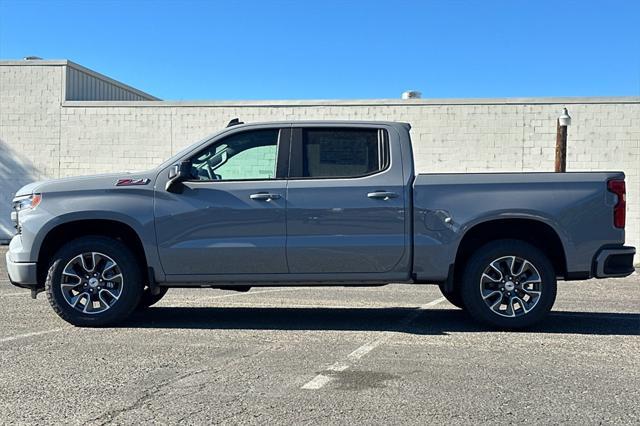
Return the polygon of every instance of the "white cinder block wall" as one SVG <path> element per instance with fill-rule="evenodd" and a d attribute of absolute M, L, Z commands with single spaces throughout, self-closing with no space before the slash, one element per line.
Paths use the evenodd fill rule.
<path fill-rule="evenodd" d="M 430 172 L 553 171 L 555 151 L 556 118 L 566 106 L 573 119 L 569 129 L 568 170 L 623 170 L 627 176 L 628 207 L 627 216 L 627 243 L 640 246 L 640 98 L 555 98 L 456 100 L 287 101 L 228 102 L 102 101 L 64 101 L 64 65 L 3 65 L 0 61 L 0 189 L 0 232 L 9 226 L 7 202 L 19 185 L 37 176 L 59 177 L 124 170 L 140 170 L 152 167 L 184 147 L 224 127 L 231 118 L 237 117 L 246 122 L 305 119 L 380 120 L 411 122 L 417 172 Z"/>

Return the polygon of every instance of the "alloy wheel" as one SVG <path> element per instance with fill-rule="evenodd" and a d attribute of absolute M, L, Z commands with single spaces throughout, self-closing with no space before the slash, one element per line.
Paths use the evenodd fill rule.
<path fill-rule="evenodd" d="M 490 310 L 497 315 L 505 317 L 517 317 L 525 315 L 535 308 L 542 295 L 543 285 L 540 273 L 533 263 L 523 258 L 516 256 L 503 256 L 490 262 L 483 272 L 480 281 L 480 291 L 483 301 Z"/>
<path fill-rule="evenodd" d="M 67 263 L 62 272 L 61 291 L 65 300 L 72 308 L 85 314 L 97 314 L 107 311 L 118 301 L 122 293 L 124 282 L 124 278 L 121 270 L 117 263 L 110 257 L 102 253 L 96 252 L 85 252 L 74 257 Z"/>

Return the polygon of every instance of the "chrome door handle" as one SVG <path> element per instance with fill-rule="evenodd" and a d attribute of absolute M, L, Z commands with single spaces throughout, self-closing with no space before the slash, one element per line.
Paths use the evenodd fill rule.
<path fill-rule="evenodd" d="M 367 194 L 367 197 L 373 199 L 377 199 L 388 200 L 392 198 L 397 198 L 398 194 L 394 192 L 382 191 L 374 191 L 376 192 L 371 192 Z"/>
<path fill-rule="evenodd" d="M 250 195 L 250 199 L 255 200 L 269 201 L 272 200 L 278 199 L 282 198 L 280 194 L 268 193 L 256 193 Z"/>

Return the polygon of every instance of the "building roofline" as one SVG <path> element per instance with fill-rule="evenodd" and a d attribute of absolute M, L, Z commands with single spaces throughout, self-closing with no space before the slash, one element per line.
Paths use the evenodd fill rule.
<path fill-rule="evenodd" d="M 71 61 L 66 60 L 67 66 L 90 75 L 93 77 L 132 92 L 153 102 L 160 101 L 161 99 L 119 81 L 111 78 L 105 75 L 90 69 Z"/>
<path fill-rule="evenodd" d="M 29 60 L 19 59 L 21 60 L 13 59 L 0 59 L 0 66 L 62 66 L 67 65 L 70 61 L 59 59 L 54 60 L 48 59 L 35 59 Z"/>
<path fill-rule="evenodd" d="M 409 99 L 405 100 L 397 98 L 385 99 L 325 99 L 277 100 L 175 100 L 163 101 L 154 96 L 69 60 L 41 59 L 43 60 L 0 60 L 0 66 L 67 66 L 88 74 L 96 78 L 135 93 L 149 100 L 137 101 L 64 101 L 62 106 L 71 107 L 128 107 L 133 106 L 142 107 L 288 107 L 343 106 L 400 106 L 423 105 L 427 106 L 458 105 L 560 105 L 583 104 L 640 104 L 640 96 L 582 97 L 524 97 L 502 98 L 435 98 Z"/>
<path fill-rule="evenodd" d="M 627 97 L 574 97 L 514 98 L 469 98 L 413 99 L 409 100 L 393 99 L 360 99 L 350 100 L 346 99 L 328 100 L 245 100 L 192 101 L 65 101 L 62 106 L 71 107 L 206 107 L 217 108 L 240 107 L 305 107 L 328 106 L 436 106 L 449 105 L 453 106 L 460 105 L 553 105 L 590 104 L 640 104 L 640 96 L 629 96 Z"/>
<path fill-rule="evenodd" d="M 146 98 L 146 101 L 160 101 L 160 99 L 154 96 L 119 81 L 69 60 L 33 59 L 35 60 L 0 60 L 0 66 L 64 66 L 69 67 L 89 75 L 97 79 L 118 87 L 127 91 L 132 92 L 141 97 Z M 139 101 L 130 101 L 134 103 Z M 90 103 L 94 101 L 86 101 Z"/>

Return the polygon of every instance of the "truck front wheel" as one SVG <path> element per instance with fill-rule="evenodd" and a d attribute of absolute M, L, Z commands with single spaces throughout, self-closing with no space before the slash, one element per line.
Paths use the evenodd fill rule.
<path fill-rule="evenodd" d="M 540 250 L 525 242 L 518 240 L 499 240 L 487 244 L 479 249 L 469 260 L 465 268 L 461 290 L 464 305 L 471 316 L 484 323 L 498 328 L 513 329 L 531 326 L 545 317 L 551 309 L 555 301 L 557 286 L 554 269 L 550 261 Z"/>
<path fill-rule="evenodd" d="M 67 322 L 77 326 L 105 326 L 121 321 L 128 317 L 139 304 L 143 288 L 140 269 L 136 263 L 134 254 L 121 241 L 101 236 L 88 236 L 71 241 L 60 248 L 51 260 L 45 286 L 48 301 L 56 313 Z"/>
<path fill-rule="evenodd" d="M 145 287 L 142 294 L 140 301 L 137 307 L 139 311 L 146 309 L 160 301 L 165 295 L 169 289 L 166 287 L 159 287 L 156 294 L 152 294 L 150 287 Z"/>

